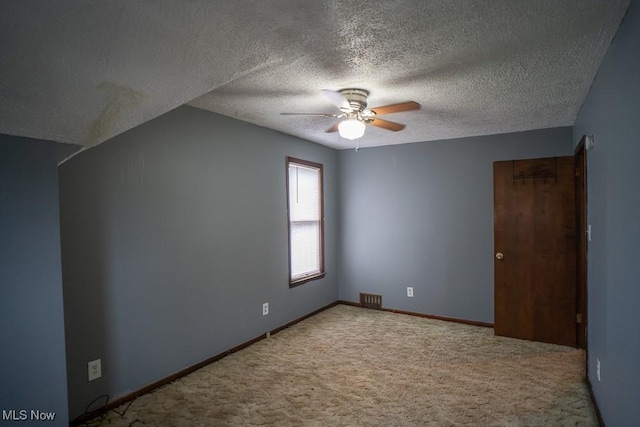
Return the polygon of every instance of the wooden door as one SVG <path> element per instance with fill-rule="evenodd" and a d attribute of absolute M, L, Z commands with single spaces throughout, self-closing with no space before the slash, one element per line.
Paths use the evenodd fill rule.
<path fill-rule="evenodd" d="M 573 157 L 551 158 L 494 162 L 494 326 L 496 335 L 572 346 L 576 346 L 576 260 L 575 169 Z"/>

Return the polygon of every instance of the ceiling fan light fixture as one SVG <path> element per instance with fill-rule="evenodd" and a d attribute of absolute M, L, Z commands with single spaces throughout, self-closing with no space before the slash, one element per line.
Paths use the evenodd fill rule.
<path fill-rule="evenodd" d="M 338 127 L 338 130 L 341 137 L 346 139 L 353 140 L 362 137 L 364 134 L 365 128 L 365 124 L 361 121 L 357 119 L 348 119 L 341 122 Z"/>
<path fill-rule="evenodd" d="M 317 113 L 279 113 L 282 115 L 305 115 L 344 119 L 343 121 L 333 124 L 325 133 L 330 133 L 339 132 L 340 137 L 350 140 L 354 140 L 360 138 L 364 135 L 366 125 L 369 125 L 390 131 L 396 132 L 404 129 L 406 125 L 379 118 L 377 116 L 382 115 L 415 110 L 420 110 L 420 104 L 414 101 L 408 101 L 376 107 L 371 109 L 367 108 L 367 99 L 369 92 L 365 90 L 352 88 L 336 91 L 325 89 L 321 90 L 340 111 L 340 114 Z"/>

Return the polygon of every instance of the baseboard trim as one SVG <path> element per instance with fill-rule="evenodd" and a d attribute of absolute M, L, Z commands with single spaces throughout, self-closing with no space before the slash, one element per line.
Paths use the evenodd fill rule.
<path fill-rule="evenodd" d="M 592 402 L 594 406 L 598 422 L 600 427 L 605 427 L 605 424 L 599 407 L 592 388 L 592 384 L 588 375 L 587 375 L 585 379 L 586 379 L 586 383 L 589 391 Z"/>
<path fill-rule="evenodd" d="M 361 307 L 360 303 L 354 302 L 343 300 L 338 300 L 338 304 L 354 306 L 355 307 Z"/>
<path fill-rule="evenodd" d="M 495 324 L 491 323 L 470 320 L 457 318 L 442 316 L 423 313 L 415 312 L 383 307 L 381 310 L 394 313 L 403 314 L 426 318 L 445 321 L 475 326 L 493 328 Z M 359 303 L 348 301 L 343 300 L 339 300 L 338 303 L 353 306 L 360 307 Z"/>
<path fill-rule="evenodd" d="M 271 331 L 272 335 L 277 333 L 298 323 L 306 319 L 326 310 L 335 306 L 338 305 L 338 301 L 329 304 L 303 316 L 292 321 Z"/>
<path fill-rule="evenodd" d="M 267 334 L 273 335 L 306 319 L 339 304 L 340 302 L 336 301 L 327 305 L 257 337 L 253 338 L 234 347 L 181 370 L 175 373 L 141 388 L 133 392 L 112 401 L 103 407 L 81 415 L 77 417 L 70 422 L 70 426 L 79 426 L 102 414 L 118 407 L 154 390 L 173 382 L 193 372 L 210 364 L 220 360 L 225 357 L 252 345 L 253 344 L 266 338 Z"/>

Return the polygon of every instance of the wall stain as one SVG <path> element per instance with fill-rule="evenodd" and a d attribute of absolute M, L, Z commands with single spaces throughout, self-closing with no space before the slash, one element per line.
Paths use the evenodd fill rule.
<path fill-rule="evenodd" d="M 108 102 L 105 108 L 98 118 L 93 123 L 89 131 L 89 145 L 94 145 L 111 136 L 111 128 L 114 123 L 125 112 L 145 100 L 147 97 L 144 93 L 127 86 L 120 85 L 109 81 L 104 81 L 98 87 L 99 91 L 107 92 L 108 98 Z"/>

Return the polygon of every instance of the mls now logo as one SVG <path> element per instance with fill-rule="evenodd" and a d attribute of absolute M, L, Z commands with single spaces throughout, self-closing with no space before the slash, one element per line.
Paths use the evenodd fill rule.
<path fill-rule="evenodd" d="M 27 420 L 44 421 L 53 421 L 55 418 L 55 412 L 45 412 L 38 410 L 17 410 L 14 409 L 10 410 L 2 410 L 2 421 L 23 421 Z"/>

